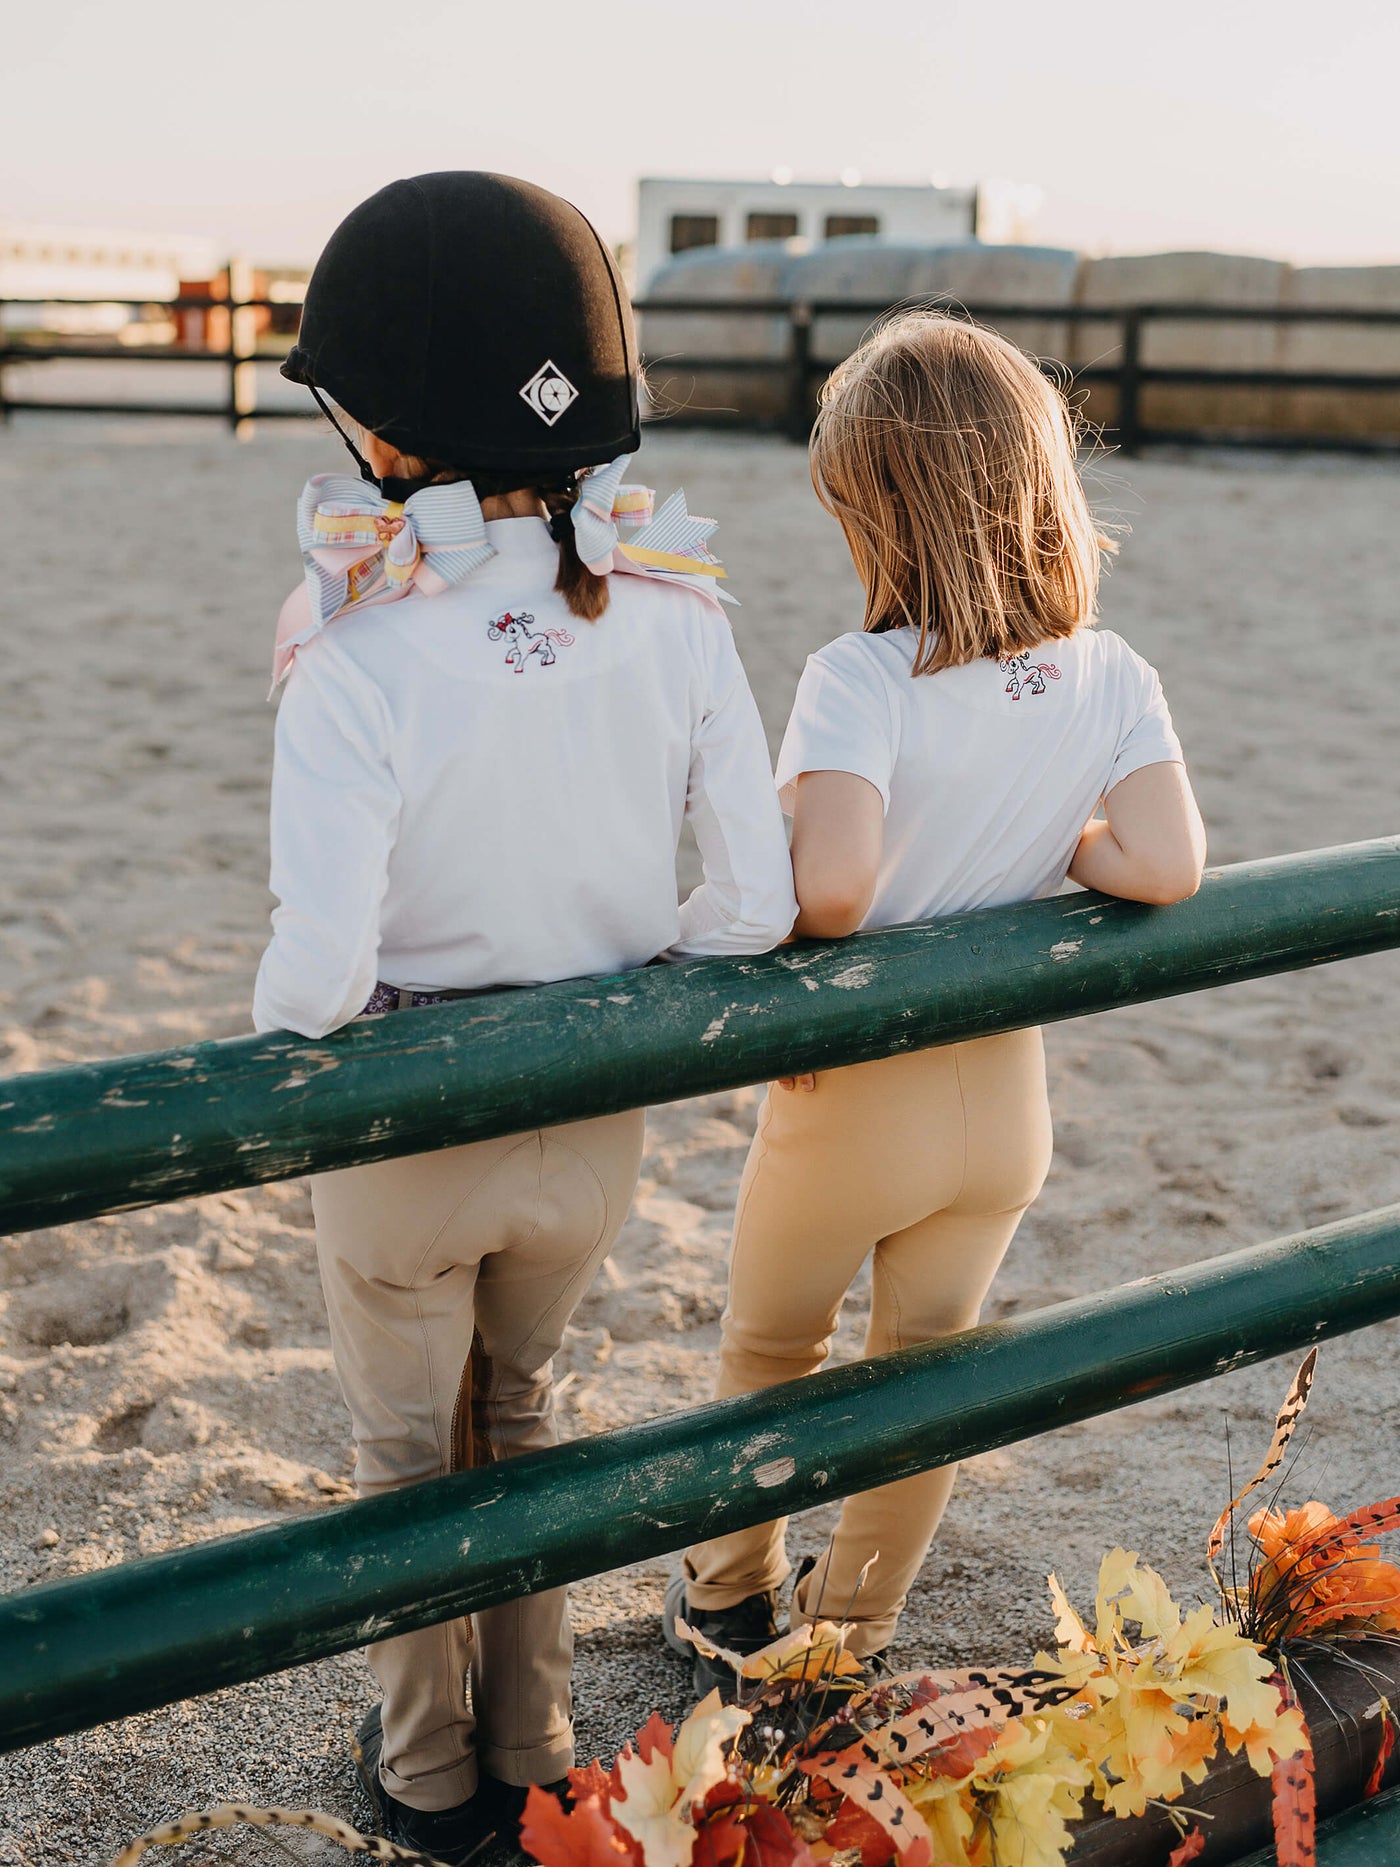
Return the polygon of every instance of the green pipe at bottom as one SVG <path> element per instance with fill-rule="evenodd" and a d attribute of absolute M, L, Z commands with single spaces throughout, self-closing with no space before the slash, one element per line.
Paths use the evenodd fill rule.
<path fill-rule="evenodd" d="M 677 1548 L 698 1537 L 728 1531 L 1030 1437 L 1400 1313 L 1400 1205 L 883 1357 L 279 1525 L 0 1597 L 0 1750 L 10 1749 L 244 1681 Z"/>

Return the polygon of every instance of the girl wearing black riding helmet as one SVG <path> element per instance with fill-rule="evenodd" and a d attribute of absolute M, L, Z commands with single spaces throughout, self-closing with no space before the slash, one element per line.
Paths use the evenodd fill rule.
<path fill-rule="evenodd" d="M 314 273 L 288 375 L 310 387 L 359 462 L 361 478 L 316 476 L 302 495 L 297 522 L 307 574 L 279 622 L 276 676 L 289 676 L 278 717 L 272 803 L 273 936 L 257 976 L 255 1024 L 318 1038 L 353 1018 L 495 989 L 619 971 L 663 957 L 764 951 L 786 936 L 797 909 L 761 725 L 716 594 L 723 572 L 679 494 L 653 516 L 646 489 L 621 483 L 640 436 L 631 314 L 611 259 L 583 214 L 545 191 L 498 175 L 446 172 L 393 183 L 356 209 L 334 234 Z M 354 1428 L 359 1492 L 364 1496 L 554 1443 L 550 1357 L 626 1215 L 640 1160 L 643 1115 L 637 1111 L 312 1177 L 317 1239 L 336 1365 Z M 573 1761 L 567 1600 L 556 1590 L 370 1646 L 383 1697 L 361 1726 L 361 1746 L 386 1834 L 451 1864 L 518 1817 L 528 1785 L 557 1783 Z M 676 838 L 688 817 L 702 856 L 704 882 L 677 907 Z"/>

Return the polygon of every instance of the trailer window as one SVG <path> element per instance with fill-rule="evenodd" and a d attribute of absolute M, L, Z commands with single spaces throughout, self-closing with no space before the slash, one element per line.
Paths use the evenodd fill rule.
<path fill-rule="evenodd" d="M 719 231 L 718 216 L 710 215 L 678 214 L 671 217 L 670 226 L 670 252 L 674 254 L 696 248 L 717 246 Z"/>

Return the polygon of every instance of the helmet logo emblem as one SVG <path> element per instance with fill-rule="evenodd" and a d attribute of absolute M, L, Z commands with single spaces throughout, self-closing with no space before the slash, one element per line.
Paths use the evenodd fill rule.
<path fill-rule="evenodd" d="M 518 393 L 546 425 L 552 427 L 578 397 L 579 392 L 552 360 L 546 360 Z"/>

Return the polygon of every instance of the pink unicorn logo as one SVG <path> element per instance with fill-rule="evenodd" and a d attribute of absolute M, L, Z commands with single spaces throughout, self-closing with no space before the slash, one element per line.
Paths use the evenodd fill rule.
<path fill-rule="evenodd" d="M 541 666 L 552 666 L 557 658 L 554 648 L 572 646 L 575 638 L 568 630 L 549 628 L 537 631 L 528 626 L 536 619 L 525 611 L 517 615 L 506 612 L 488 625 L 488 639 L 494 642 L 505 640 L 510 644 L 505 660 L 516 674 L 523 673 L 528 658 L 537 657 Z"/>
<path fill-rule="evenodd" d="M 1027 689 L 1035 696 L 1046 693 L 1046 679 L 1058 681 L 1061 677 L 1060 669 L 1051 663 L 1032 663 L 1028 652 L 1011 657 L 1002 657 L 998 664 L 1001 671 L 1008 676 L 1004 691 L 1014 700 L 1018 700 Z"/>

